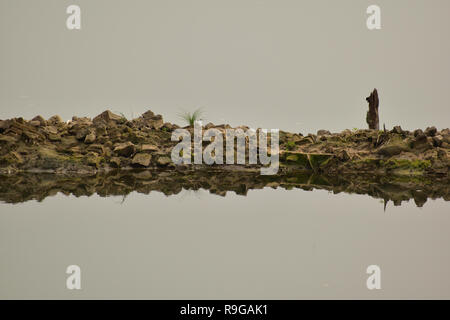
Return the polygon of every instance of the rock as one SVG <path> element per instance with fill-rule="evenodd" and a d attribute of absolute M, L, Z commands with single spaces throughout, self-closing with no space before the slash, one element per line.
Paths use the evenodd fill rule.
<path fill-rule="evenodd" d="M 436 135 L 437 130 L 436 127 L 432 126 L 433 127 L 428 127 L 425 131 L 425 135 L 432 137 Z"/>
<path fill-rule="evenodd" d="M 156 115 L 150 110 L 146 111 L 146 112 L 142 114 L 142 117 L 145 119 L 150 119 L 154 117 Z"/>
<path fill-rule="evenodd" d="M 150 111 L 145 112 L 142 116 L 146 125 L 151 128 L 153 128 L 157 130 L 161 129 L 163 126 L 164 125 L 163 118 L 161 115 L 155 115 L 152 111 L 148 110 Z"/>
<path fill-rule="evenodd" d="M 389 145 L 383 146 L 376 152 L 381 155 L 390 157 L 396 155 L 400 154 L 401 152 L 409 150 L 408 149 L 408 148 L 400 144 L 393 144 Z"/>
<path fill-rule="evenodd" d="M 75 135 L 76 139 L 81 141 L 85 140 L 86 136 L 90 134 L 90 129 L 86 127 L 80 127 L 76 129 L 75 130 Z"/>
<path fill-rule="evenodd" d="M 442 160 L 445 160 L 447 157 L 447 152 L 444 150 L 440 148 L 439 147 L 437 154 L 438 158 Z"/>
<path fill-rule="evenodd" d="M 78 144 L 78 140 L 73 136 L 66 136 L 61 138 L 61 142 L 60 143 L 62 148 L 69 148 L 74 146 Z"/>
<path fill-rule="evenodd" d="M 331 135 L 330 131 L 326 130 L 318 130 L 317 132 L 317 136 L 327 135 Z"/>
<path fill-rule="evenodd" d="M 24 161 L 22 157 L 19 153 L 13 151 L 13 152 L 10 153 L 10 154 L 12 158 L 13 160 L 14 158 L 15 163 L 20 164 L 22 164 Z"/>
<path fill-rule="evenodd" d="M 206 130 L 213 128 L 214 128 L 214 124 L 210 122 L 206 124 L 205 127 Z"/>
<path fill-rule="evenodd" d="M 40 126 L 44 126 L 46 125 L 46 121 L 42 116 L 38 115 L 36 116 L 31 120 L 34 121 L 38 121 L 40 124 Z"/>
<path fill-rule="evenodd" d="M 86 135 L 84 142 L 87 144 L 92 144 L 96 139 L 96 135 L 93 133 L 88 133 L 90 134 Z"/>
<path fill-rule="evenodd" d="M 444 141 L 444 139 L 441 135 L 437 135 L 432 138 L 433 140 L 433 145 L 436 147 L 440 147 Z"/>
<path fill-rule="evenodd" d="M 43 128 L 44 132 L 48 134 L 58 134 L 58 129 L 54 126 L 47 126 Z"/>
<path fill-rule="evenodd" d="M 341 134 L 342 135 L 347 136 L 352 135 L 352 131 L 350 129 L 346 129 L 342 131 Z"/>
<path fill-rule="evenodd" d="M 149 166 L 152 156 L 150 154 L 146 153 L 138 153 L 133 157 L 132 162 L 133 165 L 137 165 L 147 167 Z"/>
<path fill-rule="evenodd" d="M 160 156 L 157 160 L 157 164 L 161 166 L 166 166 L 172 162 L 170 158 L 166 156 Z"/>
<path fill-rule="evenodd" d="M 412 143 L 412 148 L 417 149 L 427 149 L 432 148 L 432 143 L 431 145 L 425 134 L 421 134 L 416 137 Z"/>
<path fill-rule="evenodd" d="M 349 160 L 350 158 L 350 157 L 347 151 L 345 150 L 341 150 L 337 155 L 337 157 L 339 160 L 344 162 Z"/>
<path fill-rule="evenodd" d="M 154 145 L 148 144 L 143 144 L 141 147 L 141 151 L 143 152 L 147 152 L 158 151 L 158 147 Z"/>
<path fill-rule="evenodd" d="M 38 121 L 31 120 L 29 123 L 31 125 L 35 127 L 37 127 L 41 126 L 41 123 Z"/>
<path fill-rule="evenodd" d="M 391 133 L 402 134 L 403 132 L 402 128 L 400 127 L 402 126 L 394 126 L 394 127 L 391 131 Z"/>
<path fill-rule="evenodd" d="M 117 153 L 117 154 L 125 157 L 129 157 L 133 154 L 135 153 L 136 149 L 133 143 L 129 142 L 124 142 L 126 143 L 120 143 L 115 145 L 113 151 Z"/>
<path fill-rule="evenodd" d="M 54 142 L 59 141 L 61 141 L 61 136 L 58 134 L 54 134 L 50 133 L 49 135 L 48 133 L 48 138 L 49 140 Z"/>
<path fill-rule="evenodd" d="M 93 152 L 98 154 L 100 155 L 104 155 L 105 153 L 105 148 L 100 144 L 92 144 L 86 149 L 90 152 Z"/>
<path fill-rule="evenodd" d="M 420 129 L 416 129 L 415 131 L 414 129 L 413 135 L 414 133 L 414 137 L 416 137 L 420 135 L 423 135 L 423 131 Z"/>
<path fill-rule="evenodd" d="M 111 110 L 107 110 L 95 117 L 92 121 L 95 124 L 102 123 L 110 124 L 124 120 L 123 119 L 123 117 L 115 114 L 110 111 Z"/>
<path fill-rule="evenodd" d="M 310 144 L 314 143 L 314 141 L 312 137 L 310 136 L 308 136 L 303 138 L 295 144 L 300 145 Z"/>
<path fill-rule="evenodd" d="M 56 115 L 52 116 L 52 117 L 48 119 L 48 123 L 50 124 L 57 125 L 62 123 L 63 122 L 60 116 L 59 115 Z"/>
<path fill-rule="evenodd" d="M 120 158 L 116 157 L 112 157 L 109 162 L 112 167 L 119 168 L 121 164 L 121 162 Z"/>
<path fill-rule="evenodd" d="M 96 135 L 98 136 L 107 135 L 107 129 L 105 125 L 103 124 L 98 124 L 100 125 L 96 126 L 95 131 Z"/>
<path fill-rule="evenodd" d="M 1 135 L 0 138 L 0 143 L 8 145 L 16 143 L 18 140 L 18 139 L 12 136 L 5 135 Z"/>

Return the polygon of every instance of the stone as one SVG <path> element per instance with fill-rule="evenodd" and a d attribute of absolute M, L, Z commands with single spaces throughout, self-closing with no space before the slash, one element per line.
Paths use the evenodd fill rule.
<path fill-rule="evenodd" d="M 50 133 L 49 135 L 48 133 L 48 138 L 49 140 L 54 142 L 59 141 L 61 141 L 61 136 L 58 134 L 54 134 Z"/>
<path fill-rule="evenodd" d="M 337 155 L 337 157 L 339 160 L 344 162 L 350 160 L 350 157 L 347 151 L 345 150 L 341 150 Z"/>
<path fill-rule="evenodd" d="M 132 164 L 135 165 L 147 167 L 149 166 L 152 157 L 150 154 L 146 153 L 138 153 L 133 157 L 132 162 Z"/>
<path fill-rule="evenodd" d="M 155 145 L 147 144 L 143 144 L 141 147 L 141 151 L 143 152 L 147 152 L 158 151 L 158 147 Z"/>
<path fill-rule="evenodd" d="M 166 166 L 172 162 L 170 158 L 166 156 L 160 156 L 157 160 L 157 164 L 161 166 Z"/>
<path fill-rule="evenodd" d="M 318 130 L 317 132 L 317 136 L 330 135 L 331 135 L 330 131 L 326 130 Z"/>
<path fill-rule="evenodd" d="M 122 121 L 123 119 L 123 117 L 115 114 L 110 111 L 111 110 L 106 110 L 97 116 L 91 121 L 95 124 L 97 124 L 103 122 L 109 124 L 116 122 Z"/>
<path fill-rule="evenodd" d="M 161 129 L 164 125 L 163 118 L 161 115 L 156 115 L 151 111 L 150 110 L 142 114 L 142 119 L 143 117 L 145 123 L 148 127 L 153 128 L 157 130 Z"/>
<path fill-rule="evenodd" d="M 46 121 L 42 116 L 38 115 L 36 116 L 31 120 L 34 121 L 38 121 L 40 124 L 40 126 L 44 126 L 46 125 Z"/>
<path fill-rule="evenodd" d="M 380 147 L 380 149 L 376 152 L 381 155 L 390 157 L 396 155 L 400 154 L 401 152 L 409 150 L 408 149 L 408 148 L 400 144 L 391 144 L 393 145 L 388 145 Z"/>
<path fill-rule="evenodd" d="M 214 124 L 210 122 L 211 123 L 206 124 L 205 127 L 206 130 L 213 128 L 214 128 Z"/>
<path fill-rule="evenodd" d="M 35 127 L 37 127 L 41 126 L 41 123 L 38 121 L 32 120 L 28 123 L 31 125 Z"/>
<path fill-rule="evenodd" d="M 433 145 L 436 147 L 440 147 L 444 141 L 444 139 L 441 135 L 437 135 L 432 138 L 433 140 Z"/>
<path fill-rule="evenodd" d="M 98 154 L 100 155 L 104 155 L 105 153 L 105 148 L 100 144 L 92 144 L 86 149 L 90 152 L 93 152 Z"/>
<path fill-rule="evenodd" d="M 418 135 L 413 141 L 411 145 L 413 149 L 428 149 L 432 147 L 432 143 L 431 146 L 425 134 L 420 134 L 422 135 Z"/>
<path fill-rule="evenodd" d="M 420 136 L 418 135 L 423 135 L 423 131 L 420 129 L 416 129 L 416 131 L 415 129 L 413 133 L 414 137 Z"/>
<path fill-rule="evenodd" d="M 48 123 L 53 124 L 55 125 L 60 124 L 63 122 L 60 116 L 59 115 L 56 115 L 52 116 L 52 117 L 48 119 Z"/>
<path fill-rule="evenodd" d="M 128 142 L 116 144 L 113 151 L 116 153 L 121 156 L 128 157 L 135 153 L 136 149 L 133 143 L 132 143 L 128 141 Z"/>
<path fill-rule="evenodd" d="M 92 132 L 87 135 L 86 136 L 84 142 L 87 144 L 92 144 L 96 139 L 96 135 Z"/>
<path fill-rule="evenodd" d="M 121 164 L 121 162 L 120 158 L 116 157 L 112 157 L 109 162 L 112 167 L 119 168 Z"/>
<path fill-rule="evenodd" d="M 400 127 L 402 126 L 394 126 L 394 127 L 391 131 L 391 133 L 402 134 L 403 132 L 402 128 Z"/>
<path fill-rule="evenodd" d="M 435 136 L 437 131 L 436 127 L 432 126 L 433 127 L 428 127 L 425 131 L 425 135 L 430 136 L 428 137 L 432 137 Z"/>
<path fill-rule="evenodd" d="M 84 141 L 87 135 L 90 134 L 90 129 L 86 127 L 77 127 L 75 130 L 75 136 L 77 140 Z"/>
<path fill-rule="evenodd" d="M 146 111 L 146 112 L 142 114 L 142 117 L 145 119 L 150 119 L 154 117 L 156 115 L 150 110 Z"/>
<path fill-rule="evenodd" d="M 78 144 L 78 140 L 73 136 L 66 136 L 61 138 L 61 142 L 60 143 L 63 148 L 69 148 Z"/>

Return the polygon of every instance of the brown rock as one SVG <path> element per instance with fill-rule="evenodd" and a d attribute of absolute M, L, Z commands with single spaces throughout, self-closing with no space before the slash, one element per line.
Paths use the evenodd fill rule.
<path fill-rule="evenodd" d="M 152 157 L 150 154 L 146 153 L 138 153 L 133 157 L 132 162 L 132 164 L 135 165 L 142 166 L 146 167 L 149 166 Z"/>
<path fill-rule="evenodd" d="M 441 135 L 437 135 L 432 138 L 433 140 L 433 145 L 436 147 L 440 147 L 444 141 L 444 139 Z"/>
<path fill-rule="evenodd" d="M 40 126 L 45 126 L 46 124 L 46 120 L 41 116 L 39 115 L 35 117 L 31 120 L 34 121 L 38 121 L 40 124 Z"/>
<path fill-rule="evenodd" d="M 109 162 L 112 167 L 119 168 L 121 164 L 121 162 L 120 158 L 116 157 L 112 157 L 114 158 L 111 158 Z"/>
<path fill-rule="evenodd" d="M 103 122 L 109 124 L 113 123 L 114 122 L 122 121 L 123 119 L 123 117 L 115 114 L 110 111 L 111 110 L 107 110 L 97 116 L 92 120 L 94 124 L 100 123 Z"/>
<path fill-rule="evenodd" d="M 437 131 L 436 127 L 432 126 L 433 127 L 428 127 L 425 131 L 425 133 L 426 135 L 431 137 L 435 136 Z"/>
<path fill-rule="evenodd" d="M 96 153 L 100 155 L 104 155 L 105 153 L 105 148 L 100 144 L 91 144 L 87 149 L 88 151 Z"/>
<path fill-rule="evenodd" d="M 416 137 L 423 134 L 423 131 L 421 129 L 417 129 L 413 132 L 414 136 L 415 137 Z"/>
<path fill-rule="evenodd" d="M 143 152 L 147 152 L 158 151 L 158 147 L 154 145 L 148 144 L 143 144 L 141 147 L 141 151 Z"/>
<path fill-rule="evenodd" d="M 115 145 L 114 148 L 114 152 L 115 152 L 119 155 L 126 157 L 130 157 L 131 155 L 135 153 L 136 149 L 133 143 L 129 142 L 124 142 L 126 143 L 120 143 Z"/>
<path fill-rule="evenodd" d="M 60 116 L 59 115 L 56 115 L 52 116 L 52 117 L 48 119 L 48 123 L 53 124 L 55 125 L 60 124 L 63 122 Z"/>
<path fill-rule="evenodd" d="M 400 127 L 402 126 L 394 126 L 394 127 L 391 131 L 391 133 L 402 134 L 403 132 L 402 128 Z"/>
<path fill-rule="evenodd" d="M 171 163 L 172 163 L 171 159 L 169 157 L 165 156 L 160 156 L 157 160 L 157 164 L 161 166 L 166 166 Z"/>
<path fill-rule="evenodd" d="M 331 135 L 330 131 L 326 130 L 318 130 L 317 132 L 317 136 L 327 135 Z"/>
<path fill-rule="evenodd" d="M 84 141 L 86 144 L 90 144 L 94 142 L 95 142 L 96 138 L 96 135 L 92 132 L 87 135 L 86 136 Z"/>

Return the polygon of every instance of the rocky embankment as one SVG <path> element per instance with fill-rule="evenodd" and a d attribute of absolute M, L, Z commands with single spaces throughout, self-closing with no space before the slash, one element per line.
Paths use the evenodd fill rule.
<path fill-rule="evenodd" d="M 24 172 L 42 172 L 86 174 L 110 171 L 116 169 L 145 168 L 155 170 L 159 168 L 176 168 L 170 159 L 171 151 L 176 143 L 171 141 L 171 132 L 179 126 L 164 122 L 162 116 L 148 111 L 138 118 L 130 120 L 106 110 L 93 119 L 73 117 L 71 121 L 64 122 L 56 115 L 47 120 L 40 116 L 27 120 L 20 118 L 0 120 L 0 173 L 9 174 Z M 310 171 L 316 173 L 325 173 L 330 175 L 364 173 L 401 176 L 428 177 L 435 179 L 447 179 L 450 165 L 450 128 L 439 131 L 432 126 L 425 130 L 405 131 L 398 126 L 389 131 L 367 130 L 345 130 L 339 133 L 331 133 L 325 130 L 320 130 L 315 134 L 305 135 L 280 131 L 280 173 L 299 171 Z M 230 125 L 216 125 L 209 123 L 204 128 L 216 128 L 224 132 Z M 249 169 L 250 165 L 241 165 L 242 170 Z M 207 165 L 195 166 L 205 169 Z M 220 164 L 212 166 L 220 169 Z"/>

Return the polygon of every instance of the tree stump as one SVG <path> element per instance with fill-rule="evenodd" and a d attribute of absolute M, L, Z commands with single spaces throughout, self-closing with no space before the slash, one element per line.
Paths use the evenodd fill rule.
<path fill-rule="evenodd" d="M 369 111 L 367 112 L 366 121 L 369 127 L 369 129 L 372 129 L 379 130 L 379 113 L 378 115 L 379 100 L 378 95 L 376 87 L 367 99 L 366 97 L 366 100 L 369 104 Z"/>

